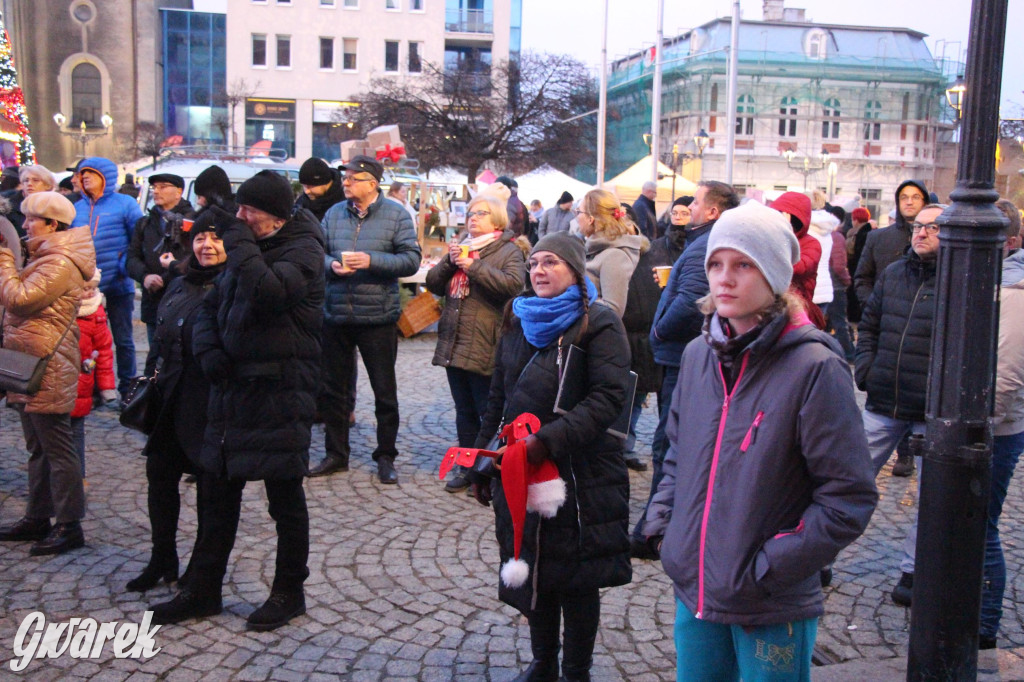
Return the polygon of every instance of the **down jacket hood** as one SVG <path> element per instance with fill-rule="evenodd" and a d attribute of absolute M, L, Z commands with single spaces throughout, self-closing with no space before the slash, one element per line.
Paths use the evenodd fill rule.
<path fill-rule="evenodd" d="M 895 207 L 896 215 L 892 225 L 903 227 L 906 222 L 899 209 L 899 196 L 903 189 L 908 186 L 912 186 L 920 190 L 924 196 L 924 201 L 925 205 L 931 202 L 930 197 L 930 193 L 923 181 L 912 179 L 908 179 L 899 184 L 894 194 Z"/>
<path fill-rule="evenodd" d="M 90 170 L 96 172 L 103 178 L 104 182 L 102 196 L 114 194 L 116 190 L 118 177 L 117 166 L 111 161 L 103 157 L 92 157 L 84 160 L 78 169 L 81 171 Z"/>
<path fill-rule="evenodd" d="M 824 237 L 829 235 L 837 229 L 841 222 L 833 215 L 827 211 L 823 210 L 814 210 L 812 214 L 811 222 L 809 230 L 810 234 L 819 237 Z"/>

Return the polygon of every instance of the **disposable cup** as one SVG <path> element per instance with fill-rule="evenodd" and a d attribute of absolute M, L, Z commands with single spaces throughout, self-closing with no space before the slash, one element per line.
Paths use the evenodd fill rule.
<path fill-rule="evenodd" d="M 659 286 L 662 288 L 666 288 L 672 268 L 672 266 L 655 266 L 655 270 L 657 274 Z"/>

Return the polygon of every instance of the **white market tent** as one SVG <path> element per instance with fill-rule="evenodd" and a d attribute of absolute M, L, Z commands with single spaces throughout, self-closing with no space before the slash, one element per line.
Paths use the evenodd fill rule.
<path fill-rule="evenodd" d="M 649 155 L 641 159 L 624 171 L 605 183 L 605 188 L 617 195 L 622 202 L 631 203 L 639 196 L 644 182 L 650 180 L 652 157 Z M 659 213 L 672 202 L 672 169 L 659 161 L 658 166 L 659 174 L 663 176 L 658 182 L 657 202 Z M 679 174 L 675 179 L 675 196 L 693 195 L 696 189 L 696 184 Z"/>
<path fill-rule="evenodd" d="M 540 200 L 545 210 L 554 206 L 563 191 L 567 191 L 576 199 L 581 199 L 593 186 L 578 180 L 545 164 L 523 175 L 516 176 L 515 179 L 518 184 L 518 197 L 528 208 L 530 202 L 535 199 Z"/>

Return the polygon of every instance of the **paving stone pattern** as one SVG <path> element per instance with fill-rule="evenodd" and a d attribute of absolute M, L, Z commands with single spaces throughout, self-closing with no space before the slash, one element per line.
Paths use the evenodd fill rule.
<path fill-rule="evenodd" d="M 443 369 L 430 366 L 435 337 L 427 335 L 400 342 L 398 370 L 401 413 L 397 486 L 380 486 L 370 454 L 375 444 L 372 393 L 361 372 L 351 472 L 306 481 L 311 527 L 310 577 L 306 584 L 307 615 L 272 633 L 249 633 L 243 618 L 266 598 L 274 569 L 275 535 L 261 483 L 247 485 L 239 531 L 223 592 L 225 612 L 217 617 L 161 628 L 155 639 L 162 650 L 150 660 L 115 659 L 109 646 L 100 660 L 35 659 L 21 676 L 37 680 L 89 678 L 100 680 L 356 680 L 509 680 L 530 662 L 528 627 L 518 613 L 497 601 L 498 561 L 492 513 L 464 494 L 447 494 L 436 476 L 440 456 L 455 439 L 453 408 Z M 17 677 L 8 666 L 16 633 L 25 616 L 38 609 L 53 623 L 84 616 L 101 621 L 140 621 L 148 603 L 169 599 L 174 590 L 162 584 L 144 595 L 125 591 L 124 584 L 144 567 L 150 548 L 142 436 L 119 427 L 114 412 L 99 410 L 87 419 L 87 548 L 57 557 L 30 558 L 27 543 L 0 543 L 0 680 Z M 903 530 L 913 515 L 915 479 L 891 478 L 887 468 L 879 477 L 882 501 L 865 536 L 838 558 L 817 644 L 836 659 L 867 662 L 906 656 L 910 612 L 893 604 L 887 594 L 897 579 Z M 601 629 L 595 652 L 594 679 L 639 682 L 674 679 L 674 649 L 671 638 L 674 604 L 670 584 L 658 563 L 634 561 L 633 584 L 603 592 Z M 0 408 L 0 523 L 15 521 L 23 513 L 26 494 L 26 454 L 16 413 Z M 1021 495 L 1014 484 L 1004 513 L 1005 541 L 1010 572 L 1001 646 L 1024 646 L 1024 629 L 1015 603 L 1024 587 L 1022 537 L 1013 520 L 1020 518 Z M 196 530 L 194 486 L 182 484 L 184 498 L 178 543 L 184 566 Z M 648 462 L 656 415 L 653 397 L 638 426 L 642 458 Z M 650 473 L 630 473 L 632 517 L 639 516 L 649 487 Z M 323 429 L 315 426 L 312 463 L 323 458 Z M 144 350 L 144 330 L 137 324 L 137 335 Z"/>

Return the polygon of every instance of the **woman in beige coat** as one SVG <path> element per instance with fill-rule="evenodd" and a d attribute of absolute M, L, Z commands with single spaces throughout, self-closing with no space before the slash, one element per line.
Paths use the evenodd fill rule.
<path fill-rule="evenodd" d="M 580 233 L 586 238 L 586 275 L 597 288 L 598 299 L 613 309 L 621 319 L 626 307 L 629 283 L 642 251 L 646 251 L 649 246 L 647 239 L 636 233 L 636 228 L 626 217 L 625 212 L 614 195 L 604 190 L 594 189 L 586 194 L 577 212 Z"/>
<path fill-rule="evenodd" d="M 84 492 L 79 458 L 73 443 L 70 415 L 76 396 L 80 364 L 77 327 L 74 323 L 82 287 L 91 278 L 96 266 L 95 253 L 88 227 L 68 229 L 76 214 L 73 205 L 57 192 L 39 192 L 24 198 L 27 262 L 19 273 L 10 249 L 0 246 L 0 305 L 4 306 L 3 347 L 43 358 L 53 352 L 38 392 L 33 396 L 9 393 L 6 399 L 20 414 L 28 452 L 28 503 L 24 517 L 14 524 L 0 529 L 0 541 L 35 541 L 31 555 L 59 554 L 85 545 L 80 521 L 84 514 Z M 50 517 L 57 518 L 51 529 Z"/>

